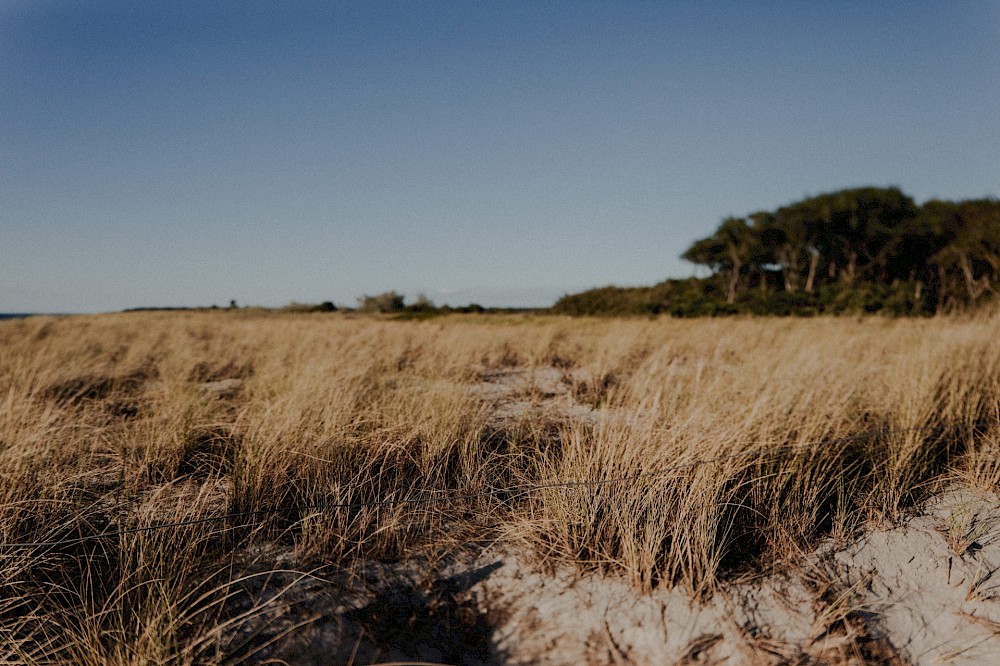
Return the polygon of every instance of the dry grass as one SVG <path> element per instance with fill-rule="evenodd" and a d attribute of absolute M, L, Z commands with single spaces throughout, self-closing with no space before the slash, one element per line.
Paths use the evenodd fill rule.
<path fill-rule="evenodd" d="M 868 522 L 892 521 L 951 478 L 994 489 L 1000 478 L 1000 348 L 996 316 L 924 320 L 586 320 L 458 317 L 414 323 L 336 314 L 142 313 L 0 323 L 0 543 L 48 541 L 183 520 L 249 512 L 249 516 L 56 546 L 4 549 L 0 554 L 0 663 L 231 663 L 259 649 L 239 629 L 260 604 L 232 603 L 256 546 L 275 543 L 291 549 L 299 566 L 319 567 L 427 556 L 479 539 L 500 537 L 528 542 L 539 556 L 625 573 L 640 588 L 680 584 L 695 595 L 710 594 L 725 578 L 792 560 L 821 536 L 846 537 Z M 527 379 L 499 398 L 478 389 L 491 372 Z M 503 494 L 496 489 L 569 480 L 600 483 Z M 558 374 L 567 395 L 554 397 L 533 380 L 539 371 Z M 517 405 L 498 420 L 498 401 Z M 593 412 L 565 410 L 570 401 Z"/>

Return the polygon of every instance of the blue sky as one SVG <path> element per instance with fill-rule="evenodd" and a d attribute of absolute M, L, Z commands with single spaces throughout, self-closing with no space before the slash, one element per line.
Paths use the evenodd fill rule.
<path fill-rule="evenodd" d="M 710 233 L 724 216 L 777 207 L 807 195 L 855 185 L 898 185 L 918 200 L 1000 196 L 1000 2 L 712 3 L 468 2 L 252 2 L 0 0 L 0 311 L 93 312 L 148 305 L 279 304 L 329 300 L 350 306 L 358 296 L 392 289 L 457 305 L 548 305 L 564 293 L 607 284 L 648 284 L 693 273 L 678 255 L 695 239 Z"/>

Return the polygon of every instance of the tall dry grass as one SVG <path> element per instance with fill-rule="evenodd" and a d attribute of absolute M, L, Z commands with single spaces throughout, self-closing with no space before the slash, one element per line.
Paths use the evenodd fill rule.
<path fill-rule="evenodd" d="M 256 606 L 236 602 L 245 572 L 267 570 L 260 547 L 275 544 L 305 568 L 411 558 L 498 536 L 528 543 L 539 556 L 625 573 L 640 587 L 683 585 L 694 594 L 707 594 L 728 577 L 790 561 L 821 537 L 846 538 L 870 521 L 891 521 L 955 478 L 994 489 L 1000 476 L 1000 346 L 995 341 L 996 317 L 920 320 L 590 320 L 460 317 L 408 323 L 343 314 L 141 313 L 58 319 L 38 318 L 0 324 L 0 543 L 51 541 L 232 514 L 239 517 L 73 543 L 0 549 L 0 660 L 33 663 L 223 663 L 251 657 L 258 648 L 238 630 Z M 559 393 L 545 388 L 544 378 L 558 377 Z"/>
<path fill-rule="evenodd" d="M 649 350 L 637 364 L 622 363 L 635 354 L 621 351 L 609 363 L 613 373 L 624 378 L 609 397 L 610 413 L 593 426 L 577 421 L 564 429 L 565 454 L 552 463 L 548 476 L 611 479 L 649 474 L 637 482 L 609 483 L 567 493 L 558 489 L 541 499 L 546 515 L 541 532 L 557 553 L 624 569 L 643 587 L 659 582 L 682 583 L 696 593 L 709 592 L 724 573 L 787 558 L 820 535 L 850 535 L 866 522 L 892 520 L 961 470 L 976 482 L 995 486 L 995 448 L 1000 390 L 1000 353 L 991 319 L 912 321 L 826 319 L 803 321 L 694 322 L 662 327 L 637 324 L 627 346 Z"/>

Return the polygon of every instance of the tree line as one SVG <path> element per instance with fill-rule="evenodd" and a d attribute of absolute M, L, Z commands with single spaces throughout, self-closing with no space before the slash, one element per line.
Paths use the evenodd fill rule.
<path fill-rule="evenodd" d="M 625 289 L 611 287 L 563 297 L 553 309 L 573 314 L 670 312 L 676 315 L 749 312 L 778 314 L 865 311 L 886 311 L 896 314 L 929 314 L 975 307 L 996 296 L 1000 286 L 1000 201 L 993 199 L 954 201 L 932 200 L 920 205 L 898 188 L 862 187 L 821 194 L 772 210 L 725 218 L 712 235 L 695 241 L 681 257 L 708 270 L 708 277 L 666 281 L 652 287 Z"/>

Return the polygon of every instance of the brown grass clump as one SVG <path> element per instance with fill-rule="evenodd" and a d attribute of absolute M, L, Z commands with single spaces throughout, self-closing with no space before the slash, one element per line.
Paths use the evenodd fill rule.
<path fill-rule="evenodd" d="M 0 543 L 0 663 L 223 663 L 251 657 L 263 648 L 239 632 L 258 606 L 234 605 L 245 562 L 262 547 L 284 547 L 301 567 L 345 569 L 369 561 L 431 557 L 477 539 L 505 537 L 528 542 L 540 556 L 625 573 L 639 588 L 680 584 L 696 595 L 709 594 L 728 577 L 785 563 L 822 536 L 847 537 L 869 521 L 893 521 L 952 477 L 994 489 L 1000 479 L 1000 346 L 995 343 L 996 318 L 912 320 L 587 320 L 457 317 L 412 323 L 350 314 L 141 313 L 0 323 Z"/>

